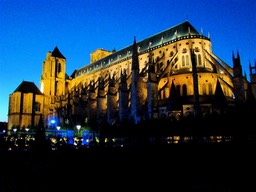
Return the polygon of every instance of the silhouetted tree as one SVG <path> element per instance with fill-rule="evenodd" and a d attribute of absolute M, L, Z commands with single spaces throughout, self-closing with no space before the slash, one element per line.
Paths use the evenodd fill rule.
<path fill-rule="evenodd" d="M 44 123 L 42 115 L 40 115 L 40 117 L 37 129 L 36 128 L 35 141 L 34 146 L 34 150 L 39 151 L 44 151 L 49 149 L 49 146 L 46 138 L 45 129 Z"/>

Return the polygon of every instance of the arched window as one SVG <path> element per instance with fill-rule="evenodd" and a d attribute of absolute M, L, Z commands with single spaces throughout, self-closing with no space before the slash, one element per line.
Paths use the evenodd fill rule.
<path fill-rule="evenodd" d="M 180 85 L 177 85 L 176 88 L 176 92 L 179 97 L 180 95 Z"/>
<path fill-rule="evenodd" d="M 189 57 L 190 56 L 186 55 L 186 66 L 190 65 L 189 64 Z"/>
<path fill-rule="evenodd" d="M 209 95 L 213 95 L 212 84 L 210 83 L 208 84 L 209 90 Z"/>
<path fill-rule="evenodd" d="M 60 73 L 62 69 L 62 67 L 60 63 L 58 63 L 58 68 L 57 69 L 58 73 Z"/>
<path fill-rule="evenodd" d="M 187 91 L 186 84 L 183 84 L 182 89 L 183 96 L 186 96 L 187 95 Z"/>
<path fill-rule="evenodd" d="M 185 57 L 186 56 L 182 55 L 182 67 L 186 66 L 185 65 Z"/>
<path fill-rule="evenodd" d="M 202 89 L 203 95 L 206 95 L 206 84 L 205 83 L 202 85 Z"/>

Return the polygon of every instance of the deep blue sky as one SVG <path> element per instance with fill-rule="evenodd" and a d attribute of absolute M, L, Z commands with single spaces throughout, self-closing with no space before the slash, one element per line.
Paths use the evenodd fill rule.
<path fill-rule="evenodd" d="M 0 0 L 0 121 L 7 121 L 9 96 L 19 85 L 23 80 L 34 82 L 40 89 L 40 77 L 42 70 L 42 64 L 46 57 L 47 52 L 53 50 L 56 45 L 67 59 L 67 66 L 66 71 L 69 76 L 74 70 L 83 67 L 89 63 L 90 53 L 99 48 L 103 48 L 110 51 L 114 49 L 119 50 L 133 43 L 134 36 L 139 41 L 187 20 L 200 32 L 202 31 L 206 36 L 210 33 L 213 51 L 218 56 L 232 67 L 232 51 L 236 52 L 239 51 L 244 71 L 249 79 L 249 61 L 254 64 L 256 57 L 256 0 L 250 0 L 160 0 L 124 0 L 120 1 L 116 0 L 30 0 Z"/>

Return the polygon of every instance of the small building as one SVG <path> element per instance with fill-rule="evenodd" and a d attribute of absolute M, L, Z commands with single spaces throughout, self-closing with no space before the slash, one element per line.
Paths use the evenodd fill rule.
<path fill-rule="evenodd" d="M 9 131 L 13 129 L 13 128 L 17 128 L 19 130 L 23 130 L 26 128 L 28 128 L 32 130 L 38 125 L 40 117 L 43 113 L 43 110 L 44 96 L 37 86 L 32 82 L 27 81 L 23 81 L 16 89 L 13 93 L 9 95 L 9 99 L 8 124 L 8 129 Z"/>

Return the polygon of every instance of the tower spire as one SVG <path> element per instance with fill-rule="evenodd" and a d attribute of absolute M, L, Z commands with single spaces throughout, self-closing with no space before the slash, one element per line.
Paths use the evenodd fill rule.
<path fill-rule="evenodd" d="M 138 47 L 136 41 L 136 37 L 134 36 L 133 48 L 132 57 L 132 70 L 139 70 L 139 66 L 138 55 Z"/>

